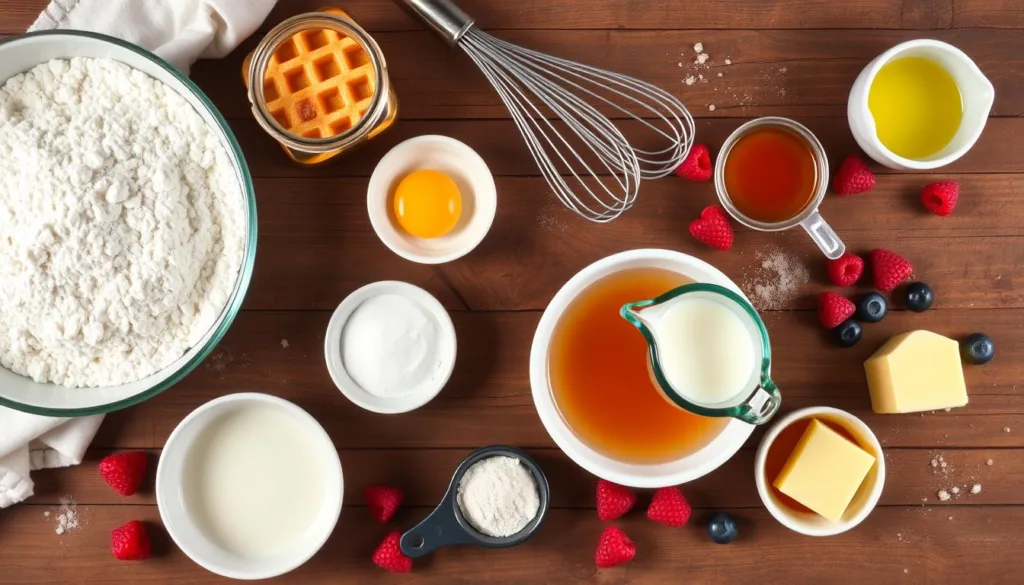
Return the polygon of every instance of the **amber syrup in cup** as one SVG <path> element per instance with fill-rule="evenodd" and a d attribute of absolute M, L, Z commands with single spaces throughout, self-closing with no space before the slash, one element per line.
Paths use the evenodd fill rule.
<path fill-rule="evenodd" d="M 730 198 L 738 211 L 751 219 L 765 223 L 783 222 L 798 215 L 813 198 L 818 187 L 817 165 L 811 145 L 801 136 L 782 126 L 768 125 L 752 129 L 737 140 L 730 151 L 725 168 L 725 183 Z"/>
<path fill-rule="evenodd" d="M 775 487 L 774 482 L 785 465 L 800 439 L 809 426 L 812 420 L 816 419 L 853 443 L 870 452 L 872 451 L 860 441 L 841 424 L 837 422 L 824 417 L 811 416 L 793 422 L 781 430 L 770 447 L 765 458 L 764 471 L 766 482 L 775 497 L 780 504 L 796 512 L 811 514 L 815 513 Z"/>
<path fill-rule="evenodd" d="M 548 375 L 554 401 L 565 423 L 584 444 L 610 458 L 630 463 L 647 464 L 663 463 L 684 457 L 704 447 L 723 431 L 730 419 L 700 416 L 670 404 L 655 388 L 648 369 L 647 344 L 630 323 L 620 317 L 619 310 L 626 303 L 655 296 L 693 281 L 680 273 L 655 268 L 633 268 L 609 275 L 593 283 L 578 296 L 561 316 L 553 331 L 548 357 Z"/>

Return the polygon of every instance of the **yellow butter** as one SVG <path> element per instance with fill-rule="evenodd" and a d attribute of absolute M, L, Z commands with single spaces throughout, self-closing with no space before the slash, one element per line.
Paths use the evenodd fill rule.
<path fill-rule="evenodd" d="M 815 418 L 809 425 L 773 484 L 780 491 L 830 521 L 839 522 L 857 491 L 875 462 L 875 457 Z"/>
<path fill-rule="evenodd" d="M 959 345 L 956 341 L 929 331 L 919 330 L 894 336 L 864 363 L 873 409 L 877 413 L 909 413 L 964 406 L 968 400 L 959 351 Z"/>

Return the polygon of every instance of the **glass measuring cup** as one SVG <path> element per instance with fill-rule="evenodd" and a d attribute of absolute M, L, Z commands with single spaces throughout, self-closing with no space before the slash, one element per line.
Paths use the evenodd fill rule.
<path fill-rule="evenodd" d="M 460 463 L 441 502 L 430 515 L 400 537 L 400 548 L 405 555 L 411 558 L 418 558 L 442 547 L 459 544 L 472 544 L 489 548 L 502 548 L 517 545 L 528 539 L 539 527 L 548 508 L 550 497 L 550 489 L 545 475 L 537 463 L 524 452 L 514 447 L 495 445 L 475 450 Z M 539 506 L 536 516 L 517 533 L 506 537 L 493 537 L 482 533 L 472 526 L 462 513 L 458 503 L 459 486 L 466 472 L 475 464 L 487 458 L 500 456 L 516 458 L 533 477 L 539 497 Z"/>
<path fill-rule="evenodd" d="M 620 315 L 639 330 L 649 345 L 648 364 L 654 385 L 666 400 L 678 407 L 704 416 L 719 417 L 732 417 L 751 424 L 764 424 L 776 413 L 781 403 L 780 392 L 769 376 L 771 358 L 769 340 L 764 324 L 752 306 L 738 294 L 727 288 L 715 284 L 697 283 L 675 288 L 655 298 L 626 304 L 620 309 Z M 664 327 L 659 334 L 659 324 L 668 312 L 679 303 L 697 299 L 709 301 L 727 309 L 742 322 L 743 333 L 749 336 L 752 352 L 748 376 L 742 390 L 729 397 L 717 399 L 702 398 L 672 385 L 666 372 L 664 362 L 668 356 L 662 354 L 665 338 Z"/>

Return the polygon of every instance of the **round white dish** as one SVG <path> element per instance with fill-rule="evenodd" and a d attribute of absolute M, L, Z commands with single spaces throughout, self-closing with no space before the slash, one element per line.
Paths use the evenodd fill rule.
<path fill-rule="evenodd" d="M 994 87 L 974 62 L 961 50 L 947 43 L 930 39 L 917 39 L 898 44 L 884 52 L 869 63 L 858 76 L 850 92 L 848 103 L 848 122 L 854 137 L 861 149 L 879 164 L 898 170 L 925 170 L 938 168 L 953 162 L 963 156 L 978 140 L 986 124 L 994 99 Z M 930 158 L 918 160 L 904 158 L 894 153 L 884 146 L 878 137 L 874 119 L 868 107 L 868 95 L 872 82 L 881 68 L 892 60 L 905 57 L 924 57 L 936 61 L 951 74 L 960 90 L 963 103 L 963 115 L 959 129 L 947 146 Z"/>
<path fill-rule="evenodd" d="M 340 515 L 344 486 L 341 462 L 330 438 L 317 421 L 303 409 L 290 402 L 270 395 L 255 393 L 240 393 L 220 397 L 201 406 L 184 418 L 172 432 L 165 445 L 158 464 L 155 492 L 162 522 L 174 542 L 190 559 L 211 572 L 234 579 L 263 579 L 282 575 L 302 565 L 320 549 L 334 530 Z M 231 410 L 252 405 L 271 406 L 293 418 L 313 437 L 325 470 L 326 482 L 324 499 L 320 513 L 301 539 L 286 551 L 273 556 L 261 558 L 244 557 L 226 550 L 205 535 L 190 515 L 183 494 L 182 480 L 187 459 L 197 437 L 212 423 Z"/>
<path fill-rule="evenodd" d="M 861 523 L 875 507 L 880 497 L 885 481 L 885 458 L 880 444 L 871 429 L 861 420 L 848 412 L 829 407 L 809 407 L 792 412 L 776 422 L 763 438 L 758 448 L 755 461 L 755 479 L 758 492 L 763 503 L 775 519 L 795 532 L 811 536 L 829 536 L 846 532 Z M 841 426 L 855 437 L 860 446 L 875 456 L 876 462 L 855 495 L 839 523 L 833 523 L 814 513 L 801 513 L 781 504 L 770 487 L 770 482 L 765 476 L 765 463 L 769 449 L 782 430 L 794 422 L 811 417 L 833 421 Z"/>
<path fill-rule="evenodd" d="M 394 252 L 405 259 L 422 264 L 441 264 L 460 258 L 474 249 L 484 238 L 492 225 L 496 210 L 496 188 L 492 174 L 483 159 L 468 145 L 449 137 L 437 135 L 425 135 L 409 139 L 395 146 L 380 160 L 372 174 L 367 193 L 368 214 L 374 230 L 383 243 Z M 447 174 L 457 185 L 462 196 L 462 214 L 454 229 L 446 235 L 436 238 L 418 238 L 405 233 L 396 226 L 392 210 L 393 194 L 401 179 L 416 170 L 436 170 Z"/>
<path fill-rule="evenodd" d="M 530 358 L 530 380 L 534 403 L 545 429 L 560 449 L 579 465 L 596 476 L 623 485 L 640 488 L 654 488 L 683 484 L 710 473 L 735 454 L 753 431 L 754 426 L 735 419 L 730 420 L 721 433 L 700 450 L 671 462 L 656 464 L 640 464 L 617 461 L 594 450 L 579 439 L 563 420 L 554 401 L 548 379 L 548 355 L 552 334 L 559 318 L 572 301 L 585 289 L 599 279 L 622 270 L 645 267 L 665 269 L 681 273 L 697 281 L 723 286 L 743 296 L 743 291 L 724 274 L 702 260 L 678 252 L 656 249 L 640 249 L 616 254 L 595 262 L 572 277 L 556 294 L 543 314 L 534 336 Z"/>
<path fill-rule="evenodd" d="M 325 338 L 325 359 L 332 380 L 339 389 L 350 401 L 364 409 L 381 414 L 397 414 L 414 410 L 424 405 L 434 398 L 446 384 L 454 368 L 457 350 L 455 329 L 448 313 L 438 300 L 428 292 L 414 285 L 398 281 L 380 281 L 361 287 L 345 298 L 332 315 Z M 352 378 L 344 367 L 342 342 L 344 328 L 350 316 L 366 299 L 385 294 L 400 295 L 416 304 L 433 317 L 439 327 L 439 340 L 438 353 L 441 360 L 437 376 L 420 384 L 408 393 L 400 396 L 376 396 L 361 388 Z"/>
<path fill-rule="evenodd" d="M 115 411 L 147 400 L 178 382 L 206 358 L 227 331 L 241 307 L 242 301 L 249 285 L 255 257 L 257 234 L 256 206 L 252 180 L 240 147 L 229 126 L 205 94 L 190 80 L 166 62 L 140 47 L 112 37 L 81 31 L 46 31 L 22 35 L 0 43 L 0 85 L 9 78 L 50 60 L 76 57 L 107 58 L 119 61 L 164 83 L 187 100 L 220 138 L 234 166 L 246 208 L 246 233 L 244 255 L 234 288 L 223 310 L 213 326 L 196 345 L 168 367 L 142 380 L 117 386 L 88 388 L 68 388 L 51 384 L 43 384 L 0 367 L 0 405 L 35 414 L 64 417 L 90 415 Z"/>

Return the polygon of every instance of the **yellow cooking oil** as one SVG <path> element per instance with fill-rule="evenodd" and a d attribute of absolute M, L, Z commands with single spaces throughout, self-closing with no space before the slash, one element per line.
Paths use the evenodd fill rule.
<path fill-rule="evenodd" d="M 897 155 L 909 159 L 925 159 L 941 151 L 952 139 L 958 130 L 962 117 L 962 100 L 960 90 L 950 73 L 934 60 L 920 57 L 905 57 L 888 62 L 878 72 L 869 88 L 868 105 L 875 121 L 877 135 L 884 146 Z"/>

